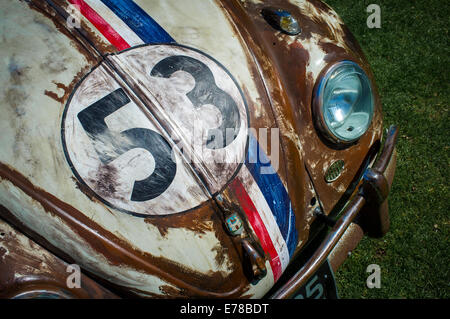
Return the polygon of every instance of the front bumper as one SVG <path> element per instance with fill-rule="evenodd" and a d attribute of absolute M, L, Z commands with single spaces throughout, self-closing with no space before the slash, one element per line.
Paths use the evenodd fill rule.
<path fill-rule="evenodd" d="M 280 299 L 291 298 L 300 287 L 302 287 L 328 258 L 334 271 L 343 262 L 348 254 L 358 243 L 366 231 L 370 236 L 378 237 L 383 236 L 387 231 L 389 227 L 389 220 L 387 198 L 392 184 L 396 163 L 396 156 L 395 147 L 397 139 L 398 131 L 397 126 L 390 126 L 384 147 L 379 157 L 372 167 L 367 169 L 364 174 L 363 181 L 356 196 L 351 201 L 339 219 L 314 253 L 304 265 L 280 288 L 269 298 L 276 299 Z M 360 225 L 353 223 L 357 216 Z"/>

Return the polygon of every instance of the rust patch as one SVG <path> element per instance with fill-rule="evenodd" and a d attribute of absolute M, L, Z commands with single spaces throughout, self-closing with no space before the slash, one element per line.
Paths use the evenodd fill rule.
<path fill-rule="evenodd" d="M 57 94 L 57 93 L 50 91 L 46 90 L 45 89 L 44 94 L 47 96 L 57 101 L 58 102 L 63 103 L 63 99 L 62 97 L 60 98 Z"/>
<path fill-rule="evenodd" d="M 63 103 L 65 102 L 72 91 L 74 85 L 71 85 L 68 87 L 61 83 L 53 82 L 57 87 L 58 89 L 62 89 L 64 92 L 64 94 L 60 97 L 54 92 L 46 90 L 45 90 L 44 94 L 61 103 Z M 79 74 L 78 73 L 73 82 L 76 83 L 78 82 L 79 78 Z"/>
<path fill-rule="evenodd" d="M 184 291 L 182 290 L 177 289 L 171 286 L 165 285 L 163 285 L 159 287 L 159 290 L 166 296 L 172 298 L 187 298 L 187 297 Z"/>
<path fill-rule="evenodd" d="M 85 275 L 81 274 L 82 287 L 80 289 L 76 288 L 68 288 L 66 284 L 68 264 L 58 258 L 22 234 L 0 219 L 0 298 L 10 298 L 22 293 L 39 290 L 45 290 L 55 292 L 64 297 L 73 298 L 117 298 L 117 296 L 93 281 Z"/>
<path fill-rule="evenodd" d="M 167 234 L 170 228 L 184 228 L 195 232 L 199 234 L 204 234 L 208 231 L 213 231 L 214 229 L 212 221 L 214 218 L 216 213 L 214 210 L 210 211 L 210 204 L 205 203 L 196 209 L 199 214 L 193 218 L 192 214 L 186 213 L 177 214 L 166 216 L 154 216 L 145 218 L 144 221 L 148 224 L 156 226 L 160 233 L 164 238 Z"/>
<path fill-rule="evenodd" d="M 64 91 L 63 95 L 60 96 L 55 92 L 47 90 L 44 91 L 44 94 L 49 97 L 62 104 L 65 104 L 68 99 L 74 88 L 84 76 L 88 73 L 92 66 L 90 64 L 82 69 L 82 70 L 77 73 L 69 85 L 69 86 L 64 85 L 63 83 L 53 82 L 56 86 L 57 88 L 62 90 Z"/>
<path fill-rule="evenodd" d="M 211 250 L 217 253 L 216 254 L 215 261 L 217 266 L 223 265 L 224 261 L 225 261 L 226 255 L 224 251 L 224 248 L 219 245 L 217 245 Z"/>

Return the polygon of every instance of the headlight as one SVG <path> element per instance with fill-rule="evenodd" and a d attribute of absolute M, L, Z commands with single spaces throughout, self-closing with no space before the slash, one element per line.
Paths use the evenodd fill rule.
<path fill-rule="evenodd" d="M 342 61 L 329 68 L 319 83 L 316 93 L 314 104 L 316 118 L 319 122 L 319 126 L 329 138 L 334 142 L 342 142 L 346 143 L 355 141 L 366 132 L 371 122 L 374 110 L 374 100 L 370 82 L 366 74 L 356 63 L 349 61 Z"/>

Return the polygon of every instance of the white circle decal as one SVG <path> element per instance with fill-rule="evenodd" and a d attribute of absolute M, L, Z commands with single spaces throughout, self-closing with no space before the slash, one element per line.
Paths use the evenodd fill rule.
<path fill-rule="evenodd" d="M 234 176 L 245 156 L 248 126 L 247 111 L 243 95 L 233 78 L 216 60 L 196 50 L 176 45 L 149 45 L 135 48 L 108 57 L 79 83 L 68 102 L 63 116 L 62 129 L 62 139 L 66 156 L 76 177 L 96 194 L 98 198 L 110 206 L 140 216 L 175 214 L 192 209 L 204 202 L 213 194 L 223 189 Z"/>

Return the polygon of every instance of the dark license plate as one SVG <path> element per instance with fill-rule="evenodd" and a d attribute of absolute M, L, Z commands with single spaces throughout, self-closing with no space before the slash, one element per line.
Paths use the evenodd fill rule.
<path fill-rule="evenodd" d="M 329 263 L 327 259 L 327 261 L 323 263 L 315 274 L 309 279 L 307 283 L 300 288 L 295 294 L 293 298 L 296 299 L 337 299 L 338 297 L 337 289 L 333 272 Z"/>

